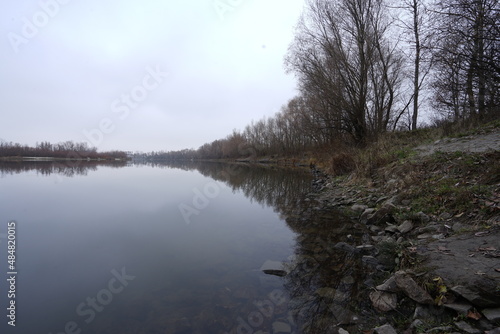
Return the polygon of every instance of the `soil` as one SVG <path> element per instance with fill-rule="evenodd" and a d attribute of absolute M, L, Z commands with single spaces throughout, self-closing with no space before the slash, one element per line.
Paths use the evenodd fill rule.
<path fill-rule="evenodd" d="M 481 313 L 487 314 L 491 310 L 500 311 L 500 127 L 479 130 L 457 138 L 447 138 L 416 147 L 413 156 L 376 170 L 368 182 L 361 182 L 353 175 L 341 178 L 324 177 L 324 181 L 317 181 L 320 202 L 343 209 L 356 216 L 374 232 L 373 241 L 376 247 L 384 239 L 401 245 L 403 255 L 399 254 L 399 266 L 393 270 L 421 271 L 425 267 L 425 276 L 432 281 L 438 279 L 445 292 L 440 296 L 438 305 L 464 302 L 469 305 L 472 313 L 461 315 L 478 334 L 496 328 L 500 328 L 500 319 L 488 322 Z M 410 231 L 398 232 L 403 223 L 414 225 Z M 453 332 L 463 332 L 459 318 L 453 326 Z M 416 264 L 411 261 L 403 261 L 418 255 L 421 260 Z M 439 333 L 449 332 L 449 325 L 445 331 L 433 331 Z"/>

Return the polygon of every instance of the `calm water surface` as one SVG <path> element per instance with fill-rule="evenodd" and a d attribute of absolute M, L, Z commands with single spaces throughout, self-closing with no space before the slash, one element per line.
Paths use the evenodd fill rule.
<path fill-rule="evenodd" d="M 371 328 L 377 315 L 372 312 L 367 296 L 373 284 L 374 266 L 360 258 L 363 254 L 352 252 L 352 246 L 370 241 L 367 232 L 356 222 L 323 205 L 311 194 L 311 173 L 278 169 L 208 163 L 196 163 L 171 165 L 77 164 L 70 168 L 46 162 L 42 163 L 0 163 L 0 273 L 5 278 L 7 273 L 6 232 L 9 221 L 17 222 L 16 328 L 7 325 L 7 280 L 0 280 L 0 302 L 3 312 L 0 333 L 92 333 L 176 334 L 223 333 L 241 334 L 256 333 L 331 333 L 340 325 L 352 333 Z M 279 269 L 282 262 L 288 274 L 283 277 L 263 272 L 263 266 L 274 260 L 272 269 Z"/>
<path fill-rule="evenodd" d="M 59 170 L 49 167 L 14 167 L 4 169 L 0 181 L 0 233 L 6 233 L 7 223 L 12 220 L 17 221 L 17 309 L 15 330 L 2 321 L 0 328 L 9 333 L 100 333 L 202 333 L 245 332 L 245 328 L 262 329 L 280 317 L 286 323 L 286 313 L 270 310 L 265 319 L 251 318 L 257 316 L 255 302 L 268 300 L 275 294 L 274 303 L 284 294 L 282 278 L 265 274 L 259 269 L 267 260 L 284 261 L 293 253 L 296 235 L 279 214 L 277 207 L 287 205 L 286 201 L 306 191 L 311 183 L 307 174 L 259 169 L 253 172 L 247 167 L 223 167 L 212 164 L 195 169 L 185 166 L 174 168 L 146 166 L 129 166 L 118 168 L 107 166 Z M 2 275 L 6 275 L 6 255 L 1 260 Z M 4 311 L 8 303 L 3 292 L 0 299 Z M 6 239 L 2 238 L 1 254 L 5 254 Z M 7 287 L 2 279 L 2 292 Z"/>

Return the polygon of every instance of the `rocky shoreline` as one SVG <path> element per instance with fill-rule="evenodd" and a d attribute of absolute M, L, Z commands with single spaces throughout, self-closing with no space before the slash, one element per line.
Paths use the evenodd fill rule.
<path fill-rule="evenodd" d="M 378 327 L 362 332 L 381 333 L 500 333 L 500 219 L 498 194 L 500 187 L 497 165 L 499 161 L 500 136 L 497 130 L 484 136 L 472 136 L 465 139 L 437 142 L 422 149 L 423 153 L 406 161 L 377 170 L 371 182 L 359 182 L 351 176 L 333 178 L 314 168 L 314 191 L 307 197 L 321 210 L 338 210 L 351 218 L 367 234 L 356 244 L 353 239 L 333 245 L 362 256 L 362 262 L 376 269 L 375 276 L 384 278 L 381 284 L 372 285 L 369 295 L 371 306 L 376 310 Z M 429 212 L 416 211 L 423 206 L 415 196 L 416 189 L 441 186 L 437 181 L 453 179 L 454 175 L 466 179 L 463 184 L 475 181 L 474 187 L 488 190 L 470 194 L 471 205 L 446 206 L 458 195 L 452 191 L 440 193 L 436 201 L 445 201 L 437 210 L 428 203 Z M 406 320 L 395 324 L 390 315 L 398 312 L 405 307 Z M 348 326 L 338 325 L 333 332 L 349 333 Z M 407 178 L 410 173 L 413 180 L 421 180 L 415 184 L 408 185 Z M 461 168 L 465 161 L 471 165 L 470 169 Z M 458 182 L 452 190 L 463 191 Z M 462 149 L 467 151 L 460 154 L 455 153 Z M 491 172 L 493 177 L 483 178 Z"/>

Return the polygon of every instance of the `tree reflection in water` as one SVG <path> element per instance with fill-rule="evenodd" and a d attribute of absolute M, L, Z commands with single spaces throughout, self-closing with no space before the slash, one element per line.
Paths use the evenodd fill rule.
<path fill-rule="evenodd" d="M 95 161 L 77 160 L 71 161 L 0 161 L 0 176 L 17 174 L 34 171 L 38 174 L 45 176 L 49 176 L 53 174 L 71 177 L 78 175 L 83 176 L 87 175 L 89 171 L 95 171 L 99 166 L 103 166 L 119 168 L 127 166 L 127 161 Z"/>
<path fill-rule="evenodd" d="M 283 279 L 283 285 L 288 295 L 288 312 L 294 317 L 296 333 L 335 333 L 337 327 L 341 326 L 351 332 L 359 332 L 376 322 L 376 315 L 369 302 L 368 293 L 373 283 L 374 265 L 362 260 L 362 254 L 353 246 L 369 243 L 369 234 L 363 225 L 318 202 L 312 193 L 312 177 L 309 171 L 298 171 L 269 167 L 265 168 L 243 164 L 233 164 L 198 162 L 174 162 L 167 164 L 147 163 L 154 168 L 177 168 L 185 170 L 196 170 L 206 176 L 225 183 L 235 191 L 241 191 L 249 198 L 274 209 L 297 235 L 294 253 L 290 262 L 286 264 L 289 272 Z M 66 176 L 85 175 L 90 171 L 95 171 L 100 166 L 123 168 L 128 162 L 100 162 L 94 161 L 64 162 L 5 162 L 0 162 L 0 175 L 20 173 L 34 170 L 42 175 L 61 174 Z M 225 310 L 224 317 L 236 319 L 240 316 L 241 310 Z"/>
<path fill-rule="evenodd" d="M 294 317 L 298 331 L 305 333 L 330 333 L 340 326 L 355 332 L 372 327 L 378 317 L 373 309 L 367 295 L 374 284 L 375 264 L 368 258 L 362 258 L 363 254 L 354 245 L 370 244 L 370 237 L 365 226 L 316 201 L 311 191 L 312 178 L 309 171 L 300 172 L 276 168 L 265 168 L 246 165 L 196 162 L 190 163 L 177 163 L 168 166 L 190 170 L 195 169 L 205 176 L 224 182 L 234 190 L 241 190 L 247 197 L 272 207 L 284 218 L 289 226 L 297 235 L 293 260 L 287 264 L 289 272 L 284 278 L 284 286 L 289 296 L 288 307 Z"/>
<path fill-rule="evenodd" d="M 375 265 L 366 258 L 362 261 L 362 253 L 353 246 L 368 243 L 369 236 L 364 226 L 346 217 L 334 210 L 321 210 L 311 201 L 297 205 L 287 217 L 286 221 L 291 228 L 299 234 L 295 250 L 295 258 L 290 265 L 290 272 L 285 278 L 285 285 L 290 294 L 291 300 L 289 306 L 293 311 L 297 322 L 305 333 L 325 333 L 332 332 L 336 327 L 341 326 L 348 329 L 352 332 L 358 332 L 364 327 L 370 328 L 375 321 L 376 315 L 371 306 L 368 296 L 370 288 L 374 283 L 372 276 L 375 272 Z"/>
<path fill-rule="evenodd" d="M 311 182 L 312 178 L 308 170 L 296 170 L 273 167 L 266 167 L 244 164 L 235 164 L 212 162 L 204 162 L 174 161 L 167 164 L 161 164 L 155 163 L 150 165 L 157 167 L 179 168 L 185 170 L 196 170 L 203 175 L 222 182 L 231 187 L 233 191 L 241 190 L 245 196 L 261 204 L 269 206 L 273 208 L 279 213 L 285 213 L 296 203 L 298 198 L 311 190 Z"/>

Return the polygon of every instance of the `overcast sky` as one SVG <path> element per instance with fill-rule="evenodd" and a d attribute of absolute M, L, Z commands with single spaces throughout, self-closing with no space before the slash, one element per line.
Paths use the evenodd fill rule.
<path fill-rule="evenodd" d="M 296 78 L 284 73 L 283 60 L 305 0 L 146 0 L 142 1 L 114 0 L 67 0 L 13 1 L 1 0 L 0 33 L 2 37 L 0 45 L 1 86 L 0 93 L 0 139 L 32 145 L 39 141 L 86 141 L 102 150 L 118 149 L 136 151 L 169 150 L 196 148 L 207 142 L 224 137 L 234 129 L 242 129 L 252 120 L 274 115 L 296 92 Z"/>

